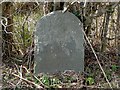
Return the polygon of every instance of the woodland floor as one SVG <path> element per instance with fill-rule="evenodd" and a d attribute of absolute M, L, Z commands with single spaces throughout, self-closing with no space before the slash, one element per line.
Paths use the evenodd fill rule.
<path fill-rule="evenodd" d="M 22 76 L 20 76 L 21 74 L 22 73 L 18 72 L 18 67 L 17 69 L 13 67 L 5 66 L 4 64 L 3 69 L 3 74 L 2 72 L 3 79 L 3 86 L 2 84 L 3 89 L 1 90 L 36 90 L 35 88 L 38 88 L 38 89 L 37 90 L 42 90 L 40 88 L 46 89 L 44 88 L 46 88 L 50 90 L 56 90 L 58 88 L 62 88 L 62 90 L 75 90 L 71 88 L 79 89 L 81 88 L 84 90 L 103 90 L 103 89 L 107 90 L 111 90 L 108 83 L 107 83 L 105 78 L 101 70 L 95 57 L 92 52 L 92 50 L 86 47 L 85 52 L 85 71 L 82 73 L 78 73 L 74 71 L 68 71 L 60 72 L 53 74 L 46 74 L 40 73 L 37 77 L 26 70 Z M 115 53 L 114 49 L 109 49 L 111 50 L 102 54 L 97 51 L 97 49 L 94 45 L 94 48 L 101 64 L 112 87 L 113 88 L 116 90 L 120 90 L 120 67 L 119 62 L 116 57 L 117 57 Z"/>

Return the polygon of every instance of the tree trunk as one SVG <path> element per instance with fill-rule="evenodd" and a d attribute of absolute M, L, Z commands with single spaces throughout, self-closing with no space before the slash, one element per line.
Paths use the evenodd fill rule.
<path fill-rule="evenodd" d="M 13 24 L 12 26 L 13 22 L 12 11 L 13 6 L 12 8 L 12 3 L 10 2 L 6 2 L 2 3 L 2 16 L 6 18 L 7 20 L 7 25 L 5 26 L 4 27 L 5 23 L 6 23 L 4 19 L 3 23 L 4 25 L 2 25 L 2 39 L 3 37 L 2 46 L 2 51 L 3 55 L 2 59 L 4 63 L 8 63 L 9 59 L 9 58 L 11 55 L 12 48 L 13 36 L 10 32 L 12 32 L 13 28 Z"/>
<path fill-rule="evenodd" d="M 64 9 L 64 2 L 57 2 L 59 1 L 55 2 L 56 1 L 52 2 L 44 2 L 43 11 L 44 11 L 44 15 L 45 15 L 53 11 L 62 10 Z"/>
<path fill-rule="evenodd" d="M 119 62 L 119 66 L 120 64 L 120 35 L 119 37 L 120 31 L 120 5 L 118 5 L 118 10 L 117 23 L 117 28 L 116 29 L 118 33 L 117 37 L 118 35 L 118 39 L 116 40 L 118 40 L 117 45 L 117 58 Z"/>
<path fill-rule="evenodd" d="M 1 39 L 2 33 L 0 31 L 0 55 L 3 55 L 2 54 L 2 49 L 1 51 L 2 47 L 2 37 Z M 2 86 L 2 68 L 0 68 L 0 86 Z M 2 5 L 0 3 L 0 17 L 2 13 Z M 2 57 L 0 56 L 0 67 L 2 67 Z M 2 30 L 2 25 L 0 23 L 0 30 Z M 1 22 L 1 17 L 0 20 Z"/>
<path fill-rule="evenodd" d="M 101 47 L 101 52 L 105 51 L 106 49 L 107 41 L 106 37 L 108 29 L 109 22 L 110 18 L 110 14 L 111 16 L 110 12 L 106 12 L 105 18 L 105 22 L 103 28 L 104 26 L 103 31 L 101 38 L 101 44 L 102 42 Z"/>
<path fill-rule="evenodd" d="M 53 2 L 46 2 L 48 1 L 44 2 L 43 11 L 44 11 L 44 15 L 45 15 L 53 11 Z"/>

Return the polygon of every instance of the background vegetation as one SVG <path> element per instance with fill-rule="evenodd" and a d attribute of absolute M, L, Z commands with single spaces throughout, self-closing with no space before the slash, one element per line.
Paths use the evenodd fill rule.
<path fill-rule="evenodd" d="M 86 88 L 114 88 L 119 89 L 120 87 L 120 3 L 118 2 L 110 2 L 112 3 L 104 2 L 89 2 L 85 3 L 81 2 L 70 2 L 62 3 L 64 2 L 59 3 L 47 2 L 43 3 L 35 2 L 25 2 L 21 3 L 15 2 L 4 2 L 6 3 L 2 3 L 2 19 L 1 17 L 2 33 L 2 67 L 3 73 L 2 71 L 3 81 L 3 88 L 14 88 L 18 89 L 23 88 L 21 89 L 32 88 Z M 35 64 L 34 59 L 34 38 L 35 26 L 37 21 L 41 16 L 46 15 L 46 14 L 55 10 L 63 10 L 64 8 L 64 12 L 68 11 L 72 13 L 78 17 L 81 21 L 83 24 L 85 40 L 85 71 L 82 73 L 77 73 L 73 71 L 69 71 L 59 72 L 55 74 L 48 74 L 40 73 L 39 75 L 35 76 L 33 72 L 34 72 L 34 68 Z"/>

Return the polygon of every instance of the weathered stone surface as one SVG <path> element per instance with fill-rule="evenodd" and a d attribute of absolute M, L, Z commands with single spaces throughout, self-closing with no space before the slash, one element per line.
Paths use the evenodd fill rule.
<path fill-rule="evenodd" d="M 71 13 L 69 12 L 63 13 L 59 11 L 56 11 L 42 17 L 38 22 L 36 28 L 35 38 L 36 50 L 35 56 L 36 64 L 36 73 L 45 72 L 51 73 L 52 72 L 68 70 L 83 71 L 84 69 L 84 53 L 83 40 L 82 25 L 78 18 Z"/>

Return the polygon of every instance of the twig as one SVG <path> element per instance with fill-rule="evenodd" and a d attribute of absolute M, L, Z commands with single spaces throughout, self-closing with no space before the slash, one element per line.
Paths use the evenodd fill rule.
<path fill-rule="evenodd" d="M 22 79 L 22 74 L 23 70 L 22 72 L 22 66 L 20 66 L 20 71 L 18 68 L 18 72 L 21 78 L 20 79 L 16 85 L 16 86 L 20 84 L 22 81 L 21 77 Z"/>
<path fill-rule="evenodd" d="M 80 2 L 78 0 L 74 0 L 73 2 L 66 6 L 68 7 L 64 8 L 66 9 L 61 12 L 64 13 L 76 2 Z"/>
<path fill-rule="evenodd" d="M 33 76 L 34 78 L 39 81 L 40 84 L 46 88 L 50 88 L 49 87 L 45 85 L 34 75 Z"/>
<path fill-rule="evenodd" d="M 87 0 L 85 0 L 84 7 L 85 9 L 87 1 Z"/>
<path fill-rule="evenodd" d="M 36 80 L 38 80 L 41 85 L 46 88 L 50 88 L 49 87 L 45 85 L 34 75 L 29 71 L 28 70 L 24 65 L 23 68 L 28 72 L 26 73 L 30 73 Z"/>
<path fill-rule="evenodd" d="M 106 74 L 105 73 L 104 69 L 102 67 L 98 58 L 94 49 L 87 36 L 84 30 L 82 29 L 83 32 L 86 39 L 90 46 L 90 48 L 91 48 L 96 59 L 101 70 L 108 84 L 112 90 L 113 90 L 112 86 L 109 81 Z"/>
<path fill-rule="evenodd" d="M 6 1 L 4 0 L 2 0 L 0 3 L 1 4 Z"/>
<path fill-rule="evenodd" d="M 35 87 L 41 89 L 39 88 L 44 88 L 42 86 L 35 84 L 35 83 L 28 80 L 24 78 L 20 77 L 20 76 L 13 73 L 12 74 L 12 75 L 17 77 L 30 84 L 34 85 Z"/>
<path fill-rule="evenodd" d="M 1 17 L 5 20 L 5 24 L 4 24 L 2 19 L 1 21 L 1 25 L 3 25 L 5 33 L 10 34 L 14 34 L 12 32 L 8 32 L 6 29 L 8 24 L 8 21 L 6 17 Z"/>

